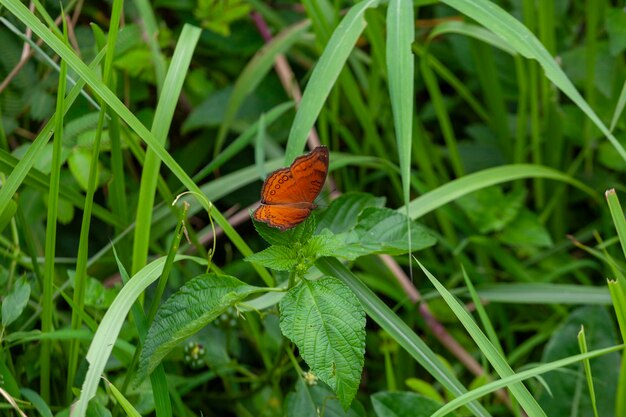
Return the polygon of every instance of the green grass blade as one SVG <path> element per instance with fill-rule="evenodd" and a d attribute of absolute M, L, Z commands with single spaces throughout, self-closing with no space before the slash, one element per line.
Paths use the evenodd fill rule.
<path fill-rule="evenodd" d="M 307 138 L 328 96 L 365 26 L 364 14 L 367 9 L 376 5 L 379 0 L 364 0 L 351 8 L 335 30 L 313 71 L 304 93 L 290 132 L 285 157 L 285 163 L 289 164 L 302 152 Z"/>
<path fill-rule="evenodd" d="M 16 0 L 0 0 L 0 4 L 4 6 L 20 20 L 32 29 L 34 33 L 45 41 L 47 45 L 63 58 L 67 63 L 93 90 L 122 120 L 127 123 L 159 158 L 173 173 L 190 192 L 202 193 L 198 187 L 155 137 L 122 102 L 118 99 L 114 93 L 101 82 L 95 72 L 91 70 L 75 55 L 73 51 L 61 42 L 22 4 Z M 252 252 L 245 242 L 217 209 L 213 207 L 211 212 L 214 219 L 243 256 L 250 256 Z M 255 265 L 253 266 L 266 282 L 272 282 L 271 277 L 265 269 Z M 1 189 L 0 197 L 5 190 Z"/>
<path fill-rule="evenodd" d="M 40 132 L 23 157 L 17 163 L 9 176 L 3 184 L 2 188 L 0 188 L 0 212 L 3 212 L 6 206 L 26 177 L 34 164 L 41 154 L 41 152 L 52 136 L 54 130 L 56 115 L 53 115 Z M 84 80 L 79 80 L 66 97 L 63 106 L 65 113 L 69 109 L 80 93 L 85 84 Z M 106 51 L 102 50 L 88 67 L 92 70 L 97 67 L 104 56 Z"/>
<path fill-rule="evenodd" d="M 606 191 L 605 195 L 614 224 L 617 231 L 621 247 L 625 258 L 626 258 L 626 222 L 621 205 L 614 189 L 611 189 Z"/>
<path fill-rule="evenodd" d="M 80 396 L 76 404 L 72 415 L 76 417 L 84 417 L 88 403 L 95 395 L 97 387 L 116 340 L 128 314 L 134 303 L 150 284 L 159 278 L 163 270 L 166 258 L 164 257 L 156 260 L 147 265 L 131 278 L 121 290 L 105 314 L 92 341 L 86 357 L 89 365 L 82 387 Z M 186 259 L 202 264 L 206 264 L 206 260 L 185 256 L 177 256 L 176 261 Z"/>
<path fill-rule="evenodd" d="M 598 417 L 598 413 L 597 409 L 595 392 L 591 368 L 589 359 L 587 358 L 582 360 L 584 366 L 585 374 L 587 380 L 589 392 L 592 408 L 594 412 L 594 416 Z M 583 354 L 588 352 L 587 344 L 584 330 L 584 326 L 581 326 L 581 330 L 578 334 L 578 341 L 580 350 Z"/>
<path fill-rule="evenodd" d="M 452 400 L 434 413 L 431 417 L 442 417 L 462 406 L 466 405 L 468 401 L 476 400 L 492 392 L 506 387 L 510 385 L 557 369 L 566 367 L 584 359 L 589 359 L 614 352 L 625 349 L 623 344 L 616 346 L 595 350 L 585 354 L 580 354 L 541 365 L 535 368 L 519 372 L 511 376 L 491 382 L 480 387 Z"/>
<path fill-rule="evenodd" d="M 244 148 L 251 143 L 260 126 L 260 119 L 234 140 L 218 155 L 210 161 L 210 163 L 193 177 L 194 181 L 198 182 L 205 178 L 210 173 L 222 166 L 238 154 Z M 294 106 L 293 102 L 286 102 L 278 105 L 262 115 L 265 120 L 266 126 L 270 125 L 286 112 Z M 255 146 L 255 152 L 262 151 L 258 149 L 258 142 Z"/>
<path fill-rule="evenodd" d="M 478 99 L 474 96 L 469 88 L 450 70 L 440 61 L 430 53 L 428 53 L 428 49 L 416 43 L 413 46 L 415 53 L 420 56 L 420 58 L 427 60 L 428 64 L 437 75 L 451 86 L 460 97 L 464 99 L 467 103 L 476 113 L 479 117 L 485 121 L 489 121 L 490 116 Z"/>
<path fill-rule="evenodd" d="M 480 329 L 465 309 L 443 285 L 418 261 L 417 262 L 424 273 L 439 292 L 480 349 L 482 353 L 487 359 L 494 369 L 502 378 L 514 375 L 514 372 L 495 346 L 489 340 Z M 519 403 L 530 417 L 539 416 L 545 416 L 545 413 L 524 385 L 520 383 L 510 384 L 509 389 Z"/>
<path fill-rule="evenodd" d="M 420 67 L 422 71 L 423 78 L 433 105 L 446 146 L 454 173 L 456 177 L 460 177 L 464 174 L 464 169 L 458 147 L 457 141 L 449 114 L 444 103 L 443 96 L 436 79 L 430 67 L 424 59 L 422 58 Z"/>
<path fill-rule="evenodd" d="M 622 275 L 618 275 L 615 281 L 609 281 L 608 285 L 617 319 L 619 329 L 622 337 L 622 341 L 626 341 L 626 283 Z M 610 189 L 605 193 L 608 204 L 624 255 L 626 258 L 626 221 L 618 198 L 614 189 Z M 616 415 L 623 415 L 626 411 L 626 353 L 623 353 L 621 360 L 621 370 L 619 378 L 616 396 Z"/>
<path fill-rule="evenodd" d="M 501 38 L 497 36 L 492 32 L 480 26 L 471 23 L 460 21 L 445 21 L 438 25 L 429 33 L 428 38 L 429 41 L 439 36 L 446 34 L 459 34 L 464 36 L 473 38 L 497 48 L 513 56 L 517 55 L 517 51 Z"/>
<path fill-rule="evenodd" d="M 310 28 L 311 21 L 305 20 L 290 27 L 283 31 L 258 51 L 252 59 L 241 72 L 241 73 L 234 85 L 225 110 L 224 118 L 220 126 L 215 143 L 214 155 L 216 156 L 221 152 L 226 136 L 237 113 L 241 105 L 248 96 L 259 84 L 268 73 L 274 64 L 275 60 L 278 55 L 282 54 L 303 36 L 305 32 Z"/>
<path fill-rule="evenodd" d="M 485 187 L 509 181 L 525 178 L 547 178 L 568 183 L 578 188 L 596 200 L 600 200 L 598 194 L 591 188 L 567 175 L 553 169 L 541 166 L 525 164 L 516 164 L 486 169 L 452 181 L 413 200 L 410 204 L 410 217 L 416 219 L 462 196 Z M 404 212 L 404 208 L 398 208 L 399 211 Z"/>
<path fill-rule="evenodd" d="M 390 97 L 394 120 L 398 155 L 403 186 L 405 204 L 409 204 L 410 196 L 410 173 L 411 165 L 413 107 L 414 97 L 414 57 L 411 50 L 411 46 L 414 40 L 413 3 L 408 0 L 392 0 L 389 5 L 387 20 L 388 33 L 387 38 L 387 67 Z"/>
<path fill-rule="evenodd" d="M 52 332 L 52 316 L 54 307 L 53 298 L 53 286 L 55 274 L 55 256 L 60 182 L 63 127 L 65 111 L 65 101 L 67 66 L 64 60 L 61 63 L 57 95 L 56 111 L 54 120 L 55 129 L 49 191 L 48 196 L 48 208 L 46 228 L 44 279 L 42 302 L 42 318 L 41 329 L 43 333 Z M 51 342 L 47 340 L 42 343 L 40 355 L 40 364 L 41 368 L 40 379 L 40 390 L 42 398 L 46 403 L 50 403 L 50 376 Z M 67 23 L 63 15 L 64 41 L 67 42 Z"/>
<path fill-rule="evenodd" d="M 19 172 L 25 173 L 25 177 L 21 179 L 23 184 L 43 192 L 49 191 L 50 178 L 35 168 L 31 168 L 25 171 L 21 167 Z M 104 222 L 121 228 L 123 224 L 120 218 L 114 215 L 98 204 L 94 204 L 93 209 L 93 214 Z M 13 173 L 16 168 L 21 161 L 5 151 L 0 149 L 0 171 L 7 173 Z M 81 209 L 84 205 L 84 196 L 70 188 L 64 187 L 59 190 L 60 197 L 68 201 L 75 207 Z M 68 94 L 65 101 L 66 105 L 69 104 L 67 99 L 70 95 Z M 34 142 L 26 153 L 28 153 L 35 144 Z M 15 180 L 19 180 L 20 178 L 12 177 Z M 39 156 L 36 151 L 34 157 Z M 50 120 L 54 123 L 54 117 Z M 35 157 L 32 162 L 37 159 Z"/>
<path fill-rule="evenodd" d="M 192 55 L 201 33 L 200 29 L 185 25 L 178 41 L 165 81 L 156 110 L 151 130 L 160 145 L 165 143 L 184 80 L 188 70 Z M 154 149 L 148 148 L 142 172 L 141 182 L 135 219 L 136 223 L 133 244 L 132 273 L 135 273 L 146 264 L 150 239 L 150 231 L 157 180 L 161 162 Z"/>
<path fill-rule="evenodd" d="M 611 122 L 610 126 L 610 130 L 613 131 L 623 112 L 623 111 L 626 106 L 626 81 L 625 81 L 619 96 L 618 101 Z"/>
<path fill-rule="evenodd" d="M 92 221 L 92 210 L 94 197 L 98 186 L 100 144 L 106 115 L 106 104 L 102 103 L 99 113 L 98 123 L 96 128 L 95 137 L 91 152 L 91 164 L 89 168 L 88 183 L 83 211 L 74 281 L 74 288 L 73 301 L 75 306 L 72 310 L 71 327 L 76 330 L 80 328 L 82 324 L 81 314 L 84 307 L 84 299 L 87 282 L 87 268 L 89 253 L 90 228 Z M 117 0 L 113 3 L 103 73 L 103 82 L 107 86 L 111 78 L 113 61 L 123 2 L 122 0 Z M 71 341 L 69 352 L 66 396 L 69 401 L 73 395 L 72 390 L 75 374 L 78 364 L 80 341 Z"/>
<path fill-rule="evenodd" d="M 550 80 L 562 91 L 584 112 L 609 140 L 622 158 L 626 161 L 626 151 L 583 98 L 555 60 L 530 30 L 525 27 L 521 22 L 506 12 L 494 3 L 486 0 L 442 0 L 442 2 L 456 9 L 462 13 L 472 18 L 503 38 L 514 49 L 527 58 L 537 60 L 545 72 L 546 77 Z"/>
<path fill-rule="evenodd" d="M 463 278 L 471 297 L 484 329 L 488 336 L 490 341 L 498 351 L 500 355 L 504 356 L 504 352 L 500 343 L 496 332 L 482 303 L 482 299 L 477 292 L 464 267 L 462 267 Z"/>
<path fill-rule="evenodd" d="M 159 25 L 158 25 L 153 11 L 152 6 L 148 0 L 136 0 L 132 3 L 137 7 L 142 22 L 142 26 L 145 31 L 145 36 L 144 38 L 150 49 L 155 72 L 155 78 L 157 86 L 157 92 L 160 97 L 166 75 L 167 68 L 165 60 L 160 50 L 159 39 L 158 35 L 160 31 Z"/>

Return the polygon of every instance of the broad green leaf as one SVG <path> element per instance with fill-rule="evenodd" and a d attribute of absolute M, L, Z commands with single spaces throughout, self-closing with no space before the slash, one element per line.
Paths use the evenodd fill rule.
<path fill-rule="evenodd" d="M 342 195 L 337 199 L 332 201 L 328 208 L 320 212 L 318 216 L 318 221 L 317 230 L 329 229 L 335 234 L 351 230 L 356 225 L 359 214 L 367 207 L 384 207 L 385 201 L 385 197 L 375 197 L 371 194 L 358 192 L 349 192 Z"/>
<path fill-rule="evenodd" d="M 374 394 L 371 398 L 372 404 L 377 417 L 428 417 L 442 406 L 441 404 L 421 395 L 410 392 L 381 392 Z M 456 414 L 448 414 L 452 417 Z"/>
<path fill-rule="evenodd" d="M 64 199 L 60 198 L 58 201 L 58 222 L 65 225 L 69 224 L 73 220 L 75 211 L 72 203 Z"/>
<path fill-rule="evenodd" d="M 26 279 L 26 277 L 22 277 L 16 281 L 11 291 L 4 299 L 2 303 L 2 324 L 5 328 L 15 321 L 22 313 L 28 302 L 30 295 L 31 288 Z"/>
<path fill-rule="evenodd" d="M 553 335 L 546 346 L 542 356 L 542 362 L 549 362 L 575 355 L 579 353 L 579 348 L 577 342 L 577 335 L 584 324 L 589 351 L 618 344 L 612 320 L 605 308 L 595 306 L 580 308 L 574 311 Z M 573 415 L 593 415 L 590 400 L 587 392 L 583 393 L 579 390 L 586 385 L 582 364 L 577 363 L 557 372 L 550 372 L 543 377 L 551 393 L 543 389 L 537 397 L 539 402 L 548 416 Z M 591 363 L 592 372 L 594 377 L 594 386 L 603 388 L 596 391 L 598 411 L 600 416 L 610 416 L 615 415 L 616 388 L 619 375 L 620 363 L 620 355 L 616 351 L 594 359 Z"/>
<path fill-rule="evenodd" d="M 115 68 L 128 73 L 131 77 L 135 77 L 148 82 L 154 82 L 154 70 L 151 58 L 151 52 L 147 49 L 134 49 L 129 51 L 122 56 L 117 58 L 114 64 Z"/>
<path fill-rule="evenodd" d="M 298 243 L 298 247 L 294 246 L 290 247 L 286 246 L 274 245 L 264 250 L 246 257 L 245 260 L 269 268 L 280 271 L 288 271 L 293 269 L 298 263 L 298 250 L 300 245 Z"/>
<path fill-rule="evenodd" d="M 50 174 L 53 149 L 53 143 L 47 143 L 41 150 L 36 160 L 32 166 L 45 174 Z M 12 155 L 19 159 L 21 159 L 26 156 L 30 148 L 36 145 L 28 143 L 19 147 L 12 152 Z M 61 163 L 65 162 L 70 154 L 69 149 L 61 149 Z"/>
<path fill-rule="evenodd" d="M 537 215 L 524 207 L 519 214 L 503 231 L 499 237 L 502 242 L 515 246 L 528 247 L 549 247 L 554 245 L 549 233 L 541 223 Z"/>
<path fill-rule="evenodd" d="M 68 165 L 72 174 L 83 190 L 87 190 L 88 184 L 89 169 L 92 163 L 91 156 L 91 150 L 84 148 L 74 148 L 68 159 Z M 98 186 L 102 185 L 106 180 L 108 173 L 100 161 L 98 161 L 97 164 L 98 172 L 97 176 L 98 180 Z"/>
<path fill-rule="evenodd" d="M 192 335 L 212 321 L 226 310 L 252 293 L 264 291 L 264 289 L 248 285 L 230 276 L 210 273 L 195 277 L 174 294 L 160 307 L 148 332 L 140 358 L 139 366 L 136 381 L 140 381 L 152 372 L 165 356 L 180 342 Z"/>
<path fill-rule="evenodd" d="M 335 255 L 337 250 L 341 247 L 342 243 L 341 239 L 327 231 L 326 231 L 321 234 L 314 236 L 308 241 L 304 248 L 305 255 L 312 259 L 314 259 L 325 256 L 331 256 Z"/>
<path fill-rule="evenodd" d="M 480 233 L 486 234 L 495 231 L 500 231 L 517 216 L 523 205 L 526 194 L 525 190 L 513 191 L 505 196 L 500 187 L 488 187 L 462 197 L 457 202 L 472 222 L 478 229 Z"/>
<path fill-rule="evenodd" d="M 604 166 L 617 171 L 622 172 L 626 172 L 626 167 L 623 160 L 615 151 L 611 144 L 607 142 L 599 143 L 598 150 L 598 161 Z M 616 136 L 621 144 L 626 144 L 626 137 L 623 133 Z"/>
<path fill-rule="evenodd" d="M 316 266 L 324 273 L 338 278 L 353 291 L 361 302 L 368 316 L 384 329 L 390 336 L 395 341 L 432 376 L 444 387 L 454 395 L 460 396 L 468 392 L 465 388 L 457 379 L 454 374 L 430 348 L 424 342 L 405 321 L 400 318 L 358 278 L 340 262 L 336 258 L 327 257 L 316 260 Z M 465 403 L 470 410 L 477 416 L 489 416 L 488 412 L 481 404 L 474 401 Z"/>
<path fill-rule="evenodd" d="M 318 416 L 318 410 L 323 410 L 324 417 L 365 417 L 366 415 L 364 408 L 358 401 L 354 401 L 347 410 L 343 408 L 332 391 L 325 384 L 317 382 L 312 385 L 308 385 L 301 377 L 296 384 L 296 389 L 288 394 L 285 401 L 285 417 Z"/>
<path fill-rule="evenodd" d="M 414 222 L 410 221 L 411 235 L 411 248 L 409 248 L 409 240 L 406 216 L 398 211 L 386 208 L 371 207 L 366 209 L 359 215 L 356 227 L 351 231 L 337 235 L 338 238 L 343 239 L 343 245 L 337 249 L 334 255 L 352 260 L 368 254 L 383 254 L 398 255 L 407 253 L 411 250 L 416 251 L 434 245 L 437 241 L 424 227 Z"/>
<path fill-rule="evenodd" d="M 623 52 L 626 48 L 626 14 L 623 8 L 607 8 L 605 15 L 605 25 L 608 36 L 609 43 L 611 54 L 617 55 Z"/>
<path fill-rule="evenodd" d="M 99 115 L 98 112 L 91 112 L 71 120 L 64 126 L 63 137 L 63 146 L 69 148 L 74 147 L 78 142 L 78 136 L 88 131 L 92 131 L 96 128 Z"/>
<path fill-rule="evenodd" d="M 356 394 L 359 385 L 364 362 L 365 338 L 365 313 L 358 299 L 347 286 L 335 278 L 326 277 L 315 281 L 303 280 L 302 285 L 292 288 L 280 302 L 280 326 L 284 335 L 296 344 L 302 357 L 310 367 L 312 372 L 331 387 L 338 397 L 345 410 L 347 409 Z"/>

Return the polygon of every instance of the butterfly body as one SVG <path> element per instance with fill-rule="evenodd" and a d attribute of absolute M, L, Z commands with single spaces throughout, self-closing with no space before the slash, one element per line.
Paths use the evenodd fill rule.
<path fill-rule="evenodd" d="M 282 231 L 295 227 L 306 219 L 317 206 L 313 203 L 320 192 L 324 184 L 328 172 L 329 156 L 328 148 L 320 146 L 309 153 L 299 157 L 289 167 L 278 169 L 267 176 L 261 191 L 261 204 L 253 214 L 255 220 L 264 222 L 273 227 L 277 227 Z"/>

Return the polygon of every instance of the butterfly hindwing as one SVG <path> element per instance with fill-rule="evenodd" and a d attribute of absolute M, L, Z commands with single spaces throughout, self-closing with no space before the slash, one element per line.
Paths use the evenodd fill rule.
<path fill-rule="evenodd" d="M 255 220 L 267 223 L 268 224 L 273 227 L 277 227 L 283 231 L 294 227 L 304 221 L 311 213 L 311 208 L 303 208 L 278 205 L 266 205 L 262 204 L 255 211 L 253 215 Z"/>

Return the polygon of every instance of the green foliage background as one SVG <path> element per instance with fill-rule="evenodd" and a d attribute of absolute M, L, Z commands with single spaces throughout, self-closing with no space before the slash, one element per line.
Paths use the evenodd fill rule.
<path fill-rule="evenodd" d="M 626 224 L 619 200 L 625 190 L 626 12 L 622 1 L 358 1 L 73 1 L 26 6 L 16 0 L 0 0 L 0 372 L 0 413 L 42 415 L 81 415 L 392 416 L 427 415 L 624 415 L 626 411 L 626 363 L 621 345 L 626 335 Z M 304 153 L 306 145 L 330 147 L 330 176 L 310 220 L 286 233 L 250 221 L 264 176 Z"/>

